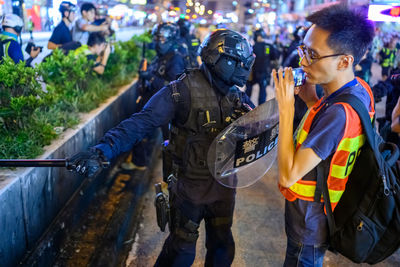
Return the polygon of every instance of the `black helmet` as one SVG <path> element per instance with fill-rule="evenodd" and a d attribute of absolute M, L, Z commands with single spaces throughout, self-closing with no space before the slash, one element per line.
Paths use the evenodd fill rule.
<path fill-rule="evenodd" d="M 176 43 L 177 38 L 179 37 L 179 28 L 176 24 L 168 22 L 166 23 L 162 23 L 158 24 L 153 27 L 152 34 L 154 41 L 156 49 L 156 51 L 162 55 L 167 53 Z"/>
<path fill-rule="evenodd" d="M 255 59 L 252 48 L 247 39 L 235 31 L 224 29 L 219 29 L 214 31 L 206 37 L 200 47 L 200 55 L 202 60 L 205 64 L 214 74 L 228 85 L 234 85 L 243 86 L 246 82 L 250 73 L 250 71 Z"/>
<path fill-rule="evenodd" d="M 186 19 L 182 18 L 181 18 L 177 21 L 177 25 L 179 26 L 181 36 L 187 36 L 185 35 L 189 34 L 191 25 L 190 21 Z"/>
<path fill-rule="evenodd" d="M 262 28 L 260 28 L 255 31 L 254 32 L 254 41 L 257 42 L 258 35 L 259 37 L 260 35 L 263 39 L 267 38 L 267 36 L 265 32 Z"/>
<path fill-rule="evenodd" d="M 60 5 L 59 10 L 61 13 L 63 17 L 64 15 L 64 13 L 65 11 L 74 12 L 76 11 L 76 6 L 70 2 L 68 1 L 62 1 Z"/>

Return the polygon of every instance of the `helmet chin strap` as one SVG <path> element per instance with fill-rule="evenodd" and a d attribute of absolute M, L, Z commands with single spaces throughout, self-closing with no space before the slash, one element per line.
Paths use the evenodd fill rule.
<path fill-rule="evenodd" d="M 70 16 L 71 12 L 69 10 L 68 13 L 67 20 L 71 23 L 73 22 L 70 20 Z"/>
<path fill-rule="evenodd" d="M 65 18 L 70 22 L 68 23 L 72 23 L 72 22 L 69 17 L 70 17 L 71 11 L 68 11 L 68 16 L 65 16 Z M 63 16 L 63 18 L 64 18 L 64 17 Z"/>

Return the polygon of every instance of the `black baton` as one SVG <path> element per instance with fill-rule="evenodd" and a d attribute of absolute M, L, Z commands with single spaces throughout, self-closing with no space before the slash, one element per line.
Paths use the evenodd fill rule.
<path fill-rule="evenodd" d="M 39 159 L 0 159 L 0 167 L 67 167 L 69 166 L 69 162 L 65 159 L 43 159 L 45 160 Z M 107 167 L 111 164 L 108 162 L 102 162 L 103 167 Z"/>

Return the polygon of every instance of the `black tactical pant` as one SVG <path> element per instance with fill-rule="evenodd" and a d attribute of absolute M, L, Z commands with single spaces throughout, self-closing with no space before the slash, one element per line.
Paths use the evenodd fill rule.
<path fill-rule="evenodd" d="M 231 230 L 234 207 L 234 200 L 222 200 L 209 204 L 195 205 L 188 201 L 177 201 L 176 197 L 172 197 L 171 203 L 172 229 L 154 266 L 173 266 L 180 267 L 191 266 L 195 258 L 196 247 L 196 243 L 198 236 L 198 228 L 201 222 L 204 218 L 206 233 L 206 246 L 207 250 L 205 266 L 217 266 L 219 267 L 230 266 L 234 259 L 235 245 Z"/>
<path fill-rule="evenodd" d="M 259 86 L 259 90 L 258 105 L 260 105 L 266 101 L 267 95 L 266 89 L 268 84 L 269 84 L 269 79 L 266 75 L 265 77 L 260 77 L 256 79 L 256 78 L 252 81 L 248 81 L 246 84 L 246 94 L 250 97 L 251 97 L 253 85 L 256 84 L 260 85 Z"/>

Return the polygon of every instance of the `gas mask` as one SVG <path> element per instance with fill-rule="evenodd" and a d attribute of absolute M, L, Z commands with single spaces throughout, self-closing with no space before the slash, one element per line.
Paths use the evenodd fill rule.
<path fill-rule="evenodd" d="M 172 42 L 166 42 L 156 41 L 155 45 L 155 49 L 157 53 L 161 55 L 165 55 L 170 49 L 172 46 Z"/>
<path fill-rule="evenodd" d="M 223 81 L 226 85 L 231 86 L 235 85 L 241 87 L 245 85 L 247 81 L 250 74 L 251 67 L 254 62 L 254 57 L 252 56 L 249 60 L 250 62 L 243 63 L 229 57 L 225 56 L 221 56 L 220 58 L 212 69 L 216 76 Z"/>

